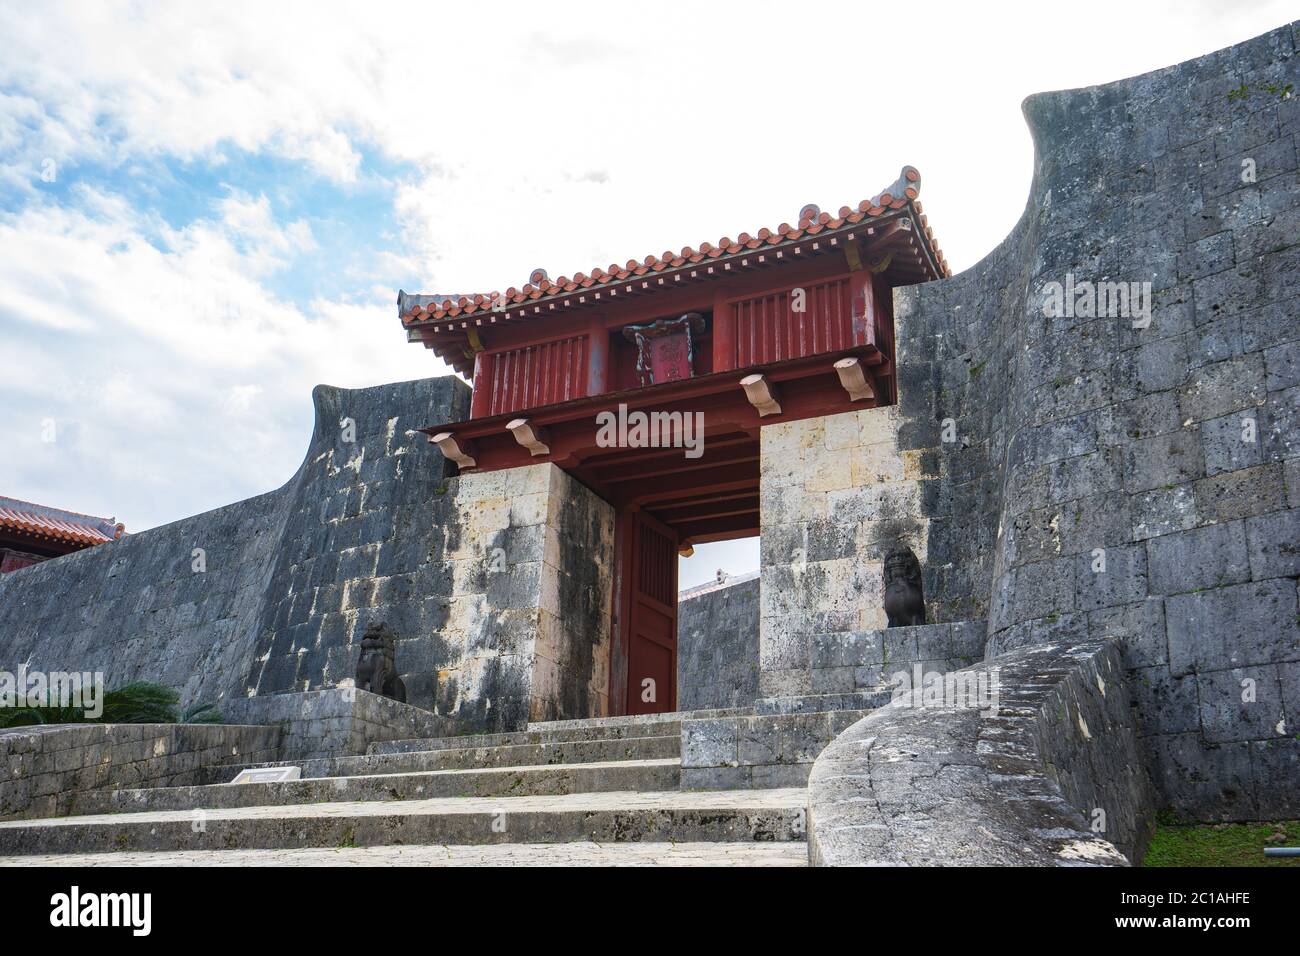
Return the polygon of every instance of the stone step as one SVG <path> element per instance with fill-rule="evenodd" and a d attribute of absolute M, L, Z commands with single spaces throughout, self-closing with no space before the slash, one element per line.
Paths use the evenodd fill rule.
<path fill-rule="evenodd" d="M 441 798 L 395 802 L 337 802 L 283 806 L 109 814 L 0 822 L 0 856 L 118 851 L 183 851 L 450 844 L 563 843 L 586 840 L 601 842 L 771 842 L 804 841 L 806 830 L 806 789 L 794 788 L 779 790 L 705 792 L 593 793 L 547 796 Z"/>
<path fill-rule="evenodd" d="M 485 845 L 379 846 L 375 847 L 76 853 L 61 855 L 0 857 L 0 866 L 102 866 L 125 867 L 210 866 L 377 866 L 528 867 L 532 866 L 807 867 L 807 845 L 799 842 L 702 842 L 600 843 L 586 841 L 557 844 L 505 844 Z"/>
<path fill-rule="evenodd" d="M 806 785 L 814 761 L 823 749 L 841 733 L 872 711 L 829 709 L 687 720 L 683 722 L 681 789 L 711 791 L 727 789 L 784 788 Z"/>
<path fill-rule="evenodd" d="M 680 760 L 674 758 L 560 765 L 526 766 L 305 779 L 293 781 L 92 791 L 77 797 L 71 813 L 81 815 L 288 805 L 333 802 L 400 801 L 450 797 L 495 797 L 619 791 L 660 791 L 678 788 L 680 781 Z"/>
<path fill-rule="evenodd" d="M 822 713 L 836 711 L 857 711 L 868 712 L 887 705 L 895 692 L 892 686 L 881 686 L 849 692 L 760 698 L 755 701 L 754 711 L 757 716 L 785 715 L 809 713 Z"/>
<path fill-rule="evenodd" d="M 574 743 L 664 736 L 669 737 L 680 734 L 680 719 L 646 724 L 571 727 L 569 722 L 562 722 L 555 728 L 492 734 L 407 739 L 373 742 L 367 748 L 367 754 L 399 753 L 451 749 L 476 749 L 501 746 L 519 746 L 531 744 Z"/>
<path fill-rule="evenodd" d="M 486 747 L 470 749 L 449 749 L 336 757 L 246 765 L 250 767 L 283 766 L 299 766 L 304 778 L 337 777 L 424 772 L 447 770 L 552 765 L 570 765 L 613 761 L 666 759 L 680 756 L 681 736 L 666 736 Z M 233 779 L 244 766 L 209 768 L 205 773 L 205 783 L 226 783 Z"/>
<path fill-rule="evenodd" d="M 637 715 L 571 720 L 532 722 L 527 725 L 528 731 L 540 731 L 635 728 L 658 728 L 654 732 L 667 732 L 666 725 L 678 724 L 685 719 L 696 719 L 712 717 L 739 716 L 753 712 L 752 708 L 740 707 Z"/>

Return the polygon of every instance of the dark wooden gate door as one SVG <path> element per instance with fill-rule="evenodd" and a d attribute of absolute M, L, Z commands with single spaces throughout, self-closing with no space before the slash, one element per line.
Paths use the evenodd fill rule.
<path fill-rule="evenodd" d="M 627 702 L 626 713 L 633 714 L 670 712 L 676 709 L 678 544 L 676 534 L 671 528 L 638 510 L 631 517 L 632 538 L 630 552 L 631 566 L 626 577 L 630 587 Z"/>

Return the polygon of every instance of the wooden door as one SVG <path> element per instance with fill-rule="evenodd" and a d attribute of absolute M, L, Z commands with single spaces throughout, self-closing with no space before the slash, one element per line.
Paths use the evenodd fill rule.
<path fill-rule="evenodd" d="M 635 714 L 670 712 L 676 709 L 678 543 L 674 530 L 638 510 L 631 515 L 630 567 L 624 570 L 630 593 L 626 713 Z"/>

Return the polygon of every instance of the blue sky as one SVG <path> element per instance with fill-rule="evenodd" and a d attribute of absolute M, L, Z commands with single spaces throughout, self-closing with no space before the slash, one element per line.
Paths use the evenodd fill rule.
<path fill-rule="evenodd" d="M 266 200 L 272 220 L 283 223 L 302 222 L 310 229 L 315 248 L 268 276 L 264 287 L 280 298 L 301 303 L 317 298 L 351 299 L 377 280 L 419 285 L 417 269 L 399 275 L 378 273 L 374 261 L 379 253 L 401 248 L 401 229 L 393 203 L 398 183 L 413 181 L 420 172 L 414 165 L 393 160 L 369 144 L 360 145 L 356 179 L 342 183 L 308 163 L 266 151 L 251 152 L 230 143 L 219 143 L 214 154 L 186 159 L 165 155 L 135 158 L 117 163 L 94 160 L 71 162 L 57 170 L 54 181 L 36 180 L 37 197 L 10 190 L 0 197 L 0 211 L 14 213 L 41 201 L 95 216 L 103 214 L 81 194 L 87 184 L 121 199 L 133 209 L 150 216 L 174 230 L 221 215 L 222 202 L 234 195 Z M 248 237 L 233 236 L 231 242 L 238 253 L 249 254 Z M 155 233 L 145 232 L 145 239 L 164 252 L 166 243 Z"/>
<path fill-rule="evenodd" d="M 922 199 L 951 265 L 960 271 L 992 249 L 1022 213 L 1033 155 L 1018 105 L 1030 92 L 1115 80 L 1229 45 L 1286 22 L 1287 3 L 1093 3 L 1082 18 L 1078 6 L 952 4 L 926 17 L 879 5 L 749 3 L 742 19 L 726 6 L 700 7 L 690 20 L 579 2 L 544 11 L 531 4 L 116 3 L 0 3 L 0 449 L 0 493 L 118 519 L 136 531 L 273 489 L 298 467 L 311 430 L 311 388 L 320 381 L 348 388 L 448 373 L 429 351 L 407 345 L 395 315 L 396 291 L 476 292 L 521 285 L 535 266 L 559 276 L 790 220 L 807 201 L 831 209 L 875 194 L 910 163 L 923 172 Z M 682 583 L 757 566 L 756 546 L 745 542 L 700 549 Z"/>

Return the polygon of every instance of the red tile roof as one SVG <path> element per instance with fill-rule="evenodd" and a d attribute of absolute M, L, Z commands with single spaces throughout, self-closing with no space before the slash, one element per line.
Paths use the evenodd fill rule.
<path fill-rule="evenodd" d="M 44 541 L 71 544 L 81 547 L 99 544 L 122 537 L 125 533 L 124 525 L 108 519 L 71 512 L 0 496 L 0 529 Z"/>
<path fill-rule="evenodd" d="M 504 292 L 468 295 L 411 295 L 399 293 L 399 314 L 404 325 L 411 326 L 485 312 L 499 312 L 514 305 L 545 299 L 653 273 L 659 273 L 719 258 L 782 245 L 910 208 L 917 214 L 921 233 L 938 277 L 951 274 L 917 200 L 921 178 L 915 167 L 905 166 L 895 184 L 870 199 L 861 201 L 856 207 L 842 206 L 835 217 L 810 204 L 801 211 L 797 227 L 784 222 L 775 231 L 764 227 L 755 234 L 742 233 L 734 240 L 728 237 L 682 249 L 679 255 L 668 250 L 659 256 L 648 255 L 642 261 L 630 260 L 623 266 L 612 264 L 551 281 L 544 269 L 536 269 L 522 289 L 510 288 Z"/>

